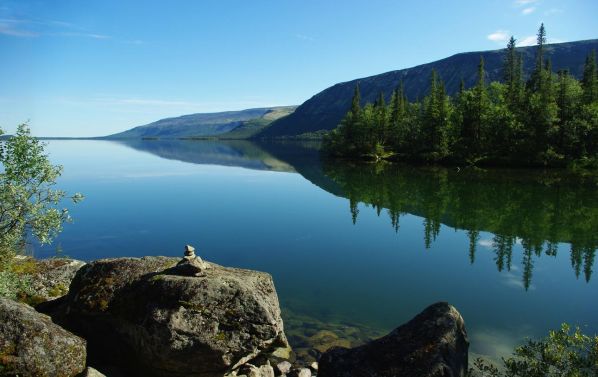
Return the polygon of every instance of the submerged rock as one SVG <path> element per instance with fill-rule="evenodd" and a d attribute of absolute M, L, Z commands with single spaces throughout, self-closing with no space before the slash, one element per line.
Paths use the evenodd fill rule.
<path fill-rule="evenodd" d="M 100 358 L 99 362 L 124 365 L 138 375 L 165 376 L 220 376 L 232 371 L 248 361 L 277 347 L 287 347 L 276 292 L 270 274 L 209 264 L 200 277 L 171 274 L 179 259 L 160 257 L 143 257 L 100 260 L 84 266 L 76 275 L 69 293 L 54 311 L 54 318 L 66 327 L 85 337 L 89 343 L 90 357 Z"/>
<path fill-rule="evenodd" d="M 397 328 L 384 337 L 374 340 L 362 346 L 350 349 L 342 348 L 334 348 L 324 353 L 321 358 L 319 364 L 318 377 L 379 377 L 402 376 L 437 377 L 460 377 L 466 374 L 468 362 L 468 348 L 469 344 L 463 319 L 458 311 L 452 306 L 447 303 L 437 303 L 430 306 L 407 323 Z"/>
<path fill-rule="evenodd" d="M 0 297 L 0 375 L 71 377 L 78 375 L 85 369 L 86 361 L 86 342 L 52 322 L 48 316 L 38 313 L 31 306 Z"/>

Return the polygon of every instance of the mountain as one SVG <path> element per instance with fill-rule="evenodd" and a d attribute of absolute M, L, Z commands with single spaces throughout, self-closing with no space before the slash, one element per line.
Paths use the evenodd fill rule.
<path fill-rule="evenodd" d="M 432 69 L 436 70 L 445 83 L 448 94 L 454 94 L 458 89 L 462 78 L 466 87 L 472 87 L 476 81 L 477 69 L 481 56 L 484 58 L 488 81 L 501 80 L 505 49 L 488 51 L 461 53 L 444 59 L 410 68 L 394 71 L 337 84 L 318 93 L 298 107 L 293 113 L 272 123 L 268 128 L 255 136 L 259 138 L 267 138 L 301 134 L 321 130 L 330 130 L 337 126 L 349 108 L 355 86 L 359 83 L 361 94 L 362 104 L 375 101 L 381 91 L 385 94 L 387 100 L 402 80 L 408 98 L 413 101 L 427 94 Z M 566 68 L 577 78 L 581 77 L 586 56 L 594 49 L 598 50 L 598 39 L 546 45 L 546 56 L 551 59 L 554 72 Z M 516 48 L 523 56 L 525 76 L 529 76 L 534 66 L 535 46 Z"/>
<path fill-rule="evenodd" d="M 267 127 L 273 121 L 294 111 L 295 106 L 260 108 L 212 113 L 199 113 L 163 119 L 119 133 L 107 136 L 106 138 L 113 139 L 163 138 L 178 138 L 215 136 L 224 134 L 234 130 L 240 130 L 236 134 L 238 138 L 251 136 L 255 133 Z M 231 137 L 235 139 L 235 134 Z"/>

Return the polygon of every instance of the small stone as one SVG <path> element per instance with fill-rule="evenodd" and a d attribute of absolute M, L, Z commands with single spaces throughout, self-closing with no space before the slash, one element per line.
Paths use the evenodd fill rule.
<path fill-rule="evenodd" d="M 190 245 L 186 245 L 185 248 L 184 255 L 187 256 L 194 256 L 195 254 L 195 249 L 194 247 Z"/>
<path fill-rule="evenodd" d="M 95 369 L 91 367 L 87 367 L 84 372 L 82 376 L 83 377 L 106 377 L 106 376 Z"/>
<path fill-rule="evenodd" d="M 249 377 L 274 377 L 275 375 L 274 370 L 269 363 L 265 365 L 258 367 L 249 363 L 247 363 L 240 367 L 238 372 Z"/>
<path fill-rule="evenodd" d="M 310 366 L 309 366 L 312 371 L 313 372 L 317 372 L 318 370 L 318 362 L 315 362 L 315 361 L 311 363 Z"/>
<path fill-rule="evenodd" d="M 279 372 L 278 375 L 282 374 L 283 375 L 287 374 L 290 372 L 292 365 L 290 362 L 286 361 L 279 362 L 276 366 L 277 371 Z"/>
<path fill-rule="evenodd" d="M 297 369 L 293 369 L 288 375 L 290 377 L 311 377 L 311 370 L 307 368 L 295 368 Z"/>

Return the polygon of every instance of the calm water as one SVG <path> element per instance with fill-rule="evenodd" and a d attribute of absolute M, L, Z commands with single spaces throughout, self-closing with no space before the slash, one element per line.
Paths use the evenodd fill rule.
<path fill-rule="evenodd" d="M 565 321 L 586 326 L 587 332 L 598 332 L 598 278 L 592 274 L 598 239 L 598 190 L 595 182 L 561 174 L 523 171 L 485 171 L 432 169 L 379 165 L 320 164 L 314 145 L 278 144 L 260 146 L 246 142 L 141 141 L 128 143 L 101 141 L 50 141 L 47 149 L 53 162 L 64 165 L 60 186 L 72 192 L 81 191 L 87 200 L 71 209 L 76 223 L 65 225 L 65 230 L 52 246 L 35 249 L 37 256 L 48 257 L 59 253 L 85 260 L 109 257 L 155 255 L 180 256 L 185 243 L 194 244 L 203 258 L 224 265 L 261 270 L 272 273 L 284 313 L 285 323 L 296 347 L 304 346 L 304 340 L 322 327 L 333 329 L 343 339 L 348 328 L 375 336 L 398 326 L 435 301 L 449 301 L 463 313 L 470 337 L 472 354 L 503 355 L 526 336 L 538 337 Z"/>

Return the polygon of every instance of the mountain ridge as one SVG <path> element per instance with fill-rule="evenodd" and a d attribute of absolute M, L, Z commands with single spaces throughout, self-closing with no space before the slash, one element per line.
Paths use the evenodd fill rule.
<path fill-rule="evenodd" d="M 204 137 L 216 136 L 230 132 L 240 127 L 247 126 L 247 122 L 254 121 L 249 126 L 249 135 L 253 130 L 251 126 L 259 130 L 268 126 L 272 121 L 293 111 L 296 106 L 275 106 L 271 107 L 255 108 L 234 111 L 227 111 L 207 113 L 197 113 L 165 118 L 118 133 L 106 136 L 103 138 L 112 139 L 158 138 Z"/>
<path fill-rule="evenodd" d="M 385 95 L 385 99 L 389 99 L 392 91 L 403 81 L 405 92 L 411 101 L 426 95 L 432 69 L 435 69 L 443 80 L 448 94 L 454 94 L 458 89 L 462 78 L 467 88 L 475 84 L 480 56 L 485 58 L 486 78 L 490 81 L 500 81 L 502 77 L 502 68 L 505 49 L 484 51 L 461 52 L 439 60 L 422 64 L 416 66 L 355 79 L 335 84 L 316 94 L 299 106 L 292 114 L 275 121 L 266 129 L 254 136 L 254 138 L 273 138 L 287 136 L 293 136 L 325 130 L 331 130 L 337 126 L 349 108 L 355 85 L 359 82 L 362 99 L 362 105 L 368 102 L 374 102 L 381 90 Z M 585 58 L 592 49 L 598 50 L 598 39 L 586 40 L 545 45 L 545 55 L 551 59 L 554 71 L 567 67 L 576 78 L 581 77 Z M 528 77 L 533 67 L 536 45 L 516 48 L 523 55 L 524 76 Z"/>

